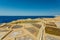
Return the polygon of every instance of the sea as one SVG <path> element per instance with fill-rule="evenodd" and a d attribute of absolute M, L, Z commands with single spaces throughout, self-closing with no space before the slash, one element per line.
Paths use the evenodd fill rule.
<path fill-rule="evenodd" d="M 41 18 L 54 18 L 56 16 L 0 16 L 0 24 L 2 23 L 6 23 L 16 20 L 23 19 L 32 18 L 30 19 Z"/>

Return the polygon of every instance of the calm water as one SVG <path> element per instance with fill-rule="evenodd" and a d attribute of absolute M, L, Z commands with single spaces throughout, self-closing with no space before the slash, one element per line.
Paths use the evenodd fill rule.
<path fill-rule="evenodd" d="M 14 20 L 22 19 L 33 18 L 31 19 L 38 18 L 54 18 L 56 16 L 0 16 L 0 23 L 5 23 L 10 22 Z"/>

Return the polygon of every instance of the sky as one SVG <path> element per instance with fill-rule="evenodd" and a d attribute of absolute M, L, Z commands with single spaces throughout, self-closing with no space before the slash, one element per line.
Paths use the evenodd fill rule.
<path fill-rule="evenodd" d="M 51 16 L 60 15 L 60 0 L 0 0 L 0 16 Z"/>

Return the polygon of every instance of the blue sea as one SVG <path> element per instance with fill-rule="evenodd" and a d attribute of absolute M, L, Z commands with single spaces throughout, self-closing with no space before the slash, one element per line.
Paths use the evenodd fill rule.
<path fill-rule="evenodd" d="M 15 20 L 22 19 L 33 18 L 31 19 L 40 18 L 54 18 L 56 16 L 0 16 L 0 23 L 7 23 Z"/>

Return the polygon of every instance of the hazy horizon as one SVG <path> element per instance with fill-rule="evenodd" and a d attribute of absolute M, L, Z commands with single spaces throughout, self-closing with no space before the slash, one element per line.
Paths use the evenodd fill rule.
<path fill-rule="evenodd" d="M 4 16 L 51 16 L 60 15 L 60 0 L 0 0 L 0 17 L 1 15 Z"/>

